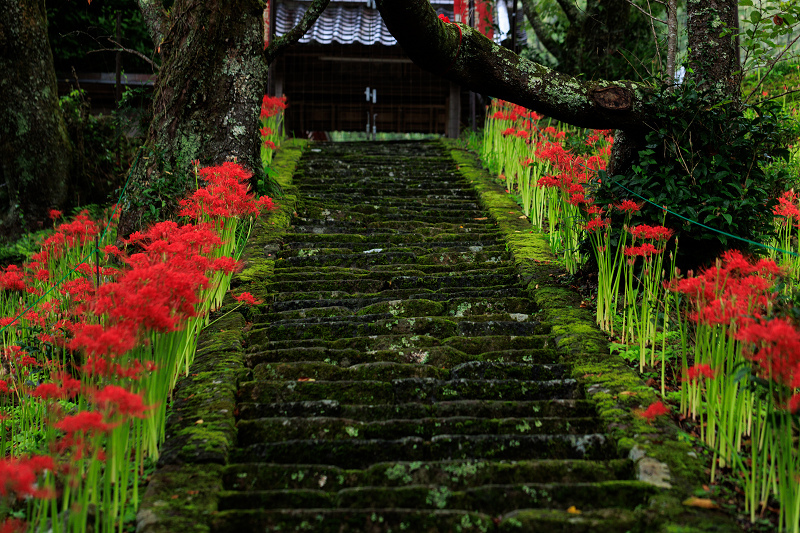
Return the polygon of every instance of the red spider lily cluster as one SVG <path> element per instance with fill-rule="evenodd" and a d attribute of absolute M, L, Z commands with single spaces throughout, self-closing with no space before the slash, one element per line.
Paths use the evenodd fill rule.
<path fill-rule="evenodd" d="M 37 423 L 49 436 L 49 455 L 20 453 L 7 435 L 14 427 L 4 425 L 0 461 L 0 498 L 45 500 L 61 496 L 59 486 L 70 485 L 69 497 L 96 497 L 96 489 L 78 489 L 86 480 L 88 463 L 106 460 L 108 442 L 123 442 L 123 448 L 113 452 L 128 458 L 139 441 L 128 437 L 131 425 L 151 416 L 154 408 L 167 399 L 146 400 L 148 378 L 162 369 L 161 352 L 149 348 L 155 335 L 167 335 L 185 329 L 185 324 L 209 308 L 203 301 L 218 273 L 231 273 L 239 267 L 236 259 L 219 254 L 226 245 L 228 221 L 276 208 L 269 197 L 256 198 L 248 192 L 251 173 L 237 164 L 228 163 L 198 170 L 204 186 L 180 204 L 191 223 L 161 222 L 124 240 L 125 250 L 109 243 L 89 255 L 92 262 L 65 269 L 61 263 L 95 245 L 101 229 L 85 212 L 56 227 L 54 233 L 43 241 L 41 251 L 21 267 L 9 266 L 0 273 L 0 305 L 5 316 L 0 319 L 5 345 L 2 352 L 3 366 L 11 371 L 0 383 L 0 408 L 29 408 L 47 415 Z M 47 284 L 68 270 L 70 278 L 53 289 Z M 249 304 L 261 303 L 247 292 L 235 298 Z M 67 400 L 81 406 L 79 411 L 65 411 L 61 404 Z M 24 527 L 24 522 L 6 521 L 0 528 Z M 104 469 L 121 461 L 109 457 Z M 135 433 L 143 440 L 141 424 Z"/>

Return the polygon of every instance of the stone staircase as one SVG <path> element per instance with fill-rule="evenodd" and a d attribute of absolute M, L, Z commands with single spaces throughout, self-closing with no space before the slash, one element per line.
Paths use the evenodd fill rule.
<path fill-rule="evenodd" d="M 637 479 L 633 461 L 622 457 L 572 368 L 557 353 L 551 324 L 526 290 L 503 236 L 440 143 L 313 144 L 303 157 L 294 180 L 300 199 L 289 233 L 284 235 L 271 278 L 261 283 L 270 303 L 253 320 L 245 339 L 246 368 L 237 390 L 237 441 L 222 469 L 222 487 L 210 531 L 236 533 L 263 531 L 370 532 L 456 532 L 491 531 L 604 532 L 651 531 L 644 507 L 661 489 Z"/>

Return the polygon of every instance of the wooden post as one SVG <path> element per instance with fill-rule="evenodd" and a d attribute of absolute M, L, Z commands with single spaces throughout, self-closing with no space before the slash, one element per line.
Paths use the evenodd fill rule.
<path fill-rule="evenodd" d="M 461 99 L 460 97 L 461 89 L 460 85 L 450 81 L 450 92 L 448 100 L 448 121 L 446 134 L 448 138 L 458 138 L 460 131 Z"/>

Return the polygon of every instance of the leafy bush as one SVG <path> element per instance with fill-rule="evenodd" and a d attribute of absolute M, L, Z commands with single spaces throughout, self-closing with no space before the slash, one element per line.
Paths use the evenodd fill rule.
<path fill-rule="evenodd" d="M 655 111 L 652 130 L 646 136 L 637 161 L 626 174 L 603 180 L 597 195 L 599 202 L 617 202 L 624 198 L 640 201 L 642 197 L 684 218 L 682 223 L 671 215 L 666 220 L 679 232 L 681 264 L 694 266 L 708 262 L 724 249 L 735 248 L 753 253 L 759 250 L 729 234 L 753 241 L 768 242 L 773 232 L 772 209 L 789 180 L 787 166 L 775 163 L 788 160 L 787 145 L 792 136 L 792 123 L 776 102 L 764 102 L 756 106 L 737 106 L 731 103 L 714 104 L 689 83 L 670 92 L 665 89 L 648 103 Z M 664 211 L 648 204 L 634 223 L 661 223 Z"/>

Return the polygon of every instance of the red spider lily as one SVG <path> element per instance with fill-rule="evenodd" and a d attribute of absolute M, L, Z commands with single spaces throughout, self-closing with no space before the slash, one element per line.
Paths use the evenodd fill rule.
<path fill-rule="evenodd" d="M 446 23 L 450 23 L 450 21 L 448 17 L 443 14 L 439 14 L 438 18 L 444 22 Z"/>
<path fill-rule="evenodd" d="M 248 305 L 258 305 L 264 302 L 257 299 L 249 292 L 245 292 L 240 294 L 233 297 L 236 301 L 244 303 Z"/>
<path fill-rule="evenodd" d="M 787 410 L 795 414 L 800 408 L 800 393 L 793 395 L 787 403 Z"/>
<path fill-rule="evenodd" d="M 84 434 L 95 433 L 104 433 L 110 431 L 114 426 L 110 424 L 103 422 L 103 416 L 100 412 L 92 411 L 82 411 L 78 413 L 79 414 L 67 416 L 55 424 L 55 427 L 70 436 L 80 432 Z"/>
<path fill-rule="evenodd" d="M 773 209 L 774 214 L 785 218 L 789 221 L 795 221 L 800 220 L 800 209 L 798 209 L 798 198 L 796 193 L 792 190 L 783 193 L 778 199 L 778 204 Z"/>
<path fill-rule="evenodd" d="M 17 265 L 10 265 L 2 272 L 0 272 L 0 289 L 12 291 L 27 292 L 29 293 L 34 291 L 34 289 L 28 285 L 25 274 Z"/>
<path fill-rule="evenodd" d="M 631 200 L 624 200 L 619 204 L 614 206 L 618 210 L 630 214 L 638 213 L 641 209 L 644 203 L 638 203 Z"/>
<path fill-rule="evenodd" d="M 0 394 L 8 394 L 10 391 L 9 386 L 9 382 L 5 380 L 0 380 Z"/>
<path fill-rule="evenodd" d="M 787 387 L 794 388 L 800 387 L 800 332 L 787 318 L 778 318 L 765 322 L 753 321 L 742 327 L 736 335 L 737 339 L 745 343 L 744 355 L 758 365 L 761 375 Z"/>
<path fill-rule="evenodd" d="M 202 215 L 227 218 L 259 214 L 259 206 L 254 196 L 248 193 L 249 186 L 248 182 L 253 174 L 234 162 L 226 162 L 221 165 L 200 169 L 197 174 L 206 182 L 206 186 L 198 190 L 189 198 L 180 202 L 181 210 L 180 215 L 197 219 Z"/>
<path fill-rule="evenodd" d="M 145 406 L 141 395 L 129 391 L 121 387 L 113 385 L 108 385 L 99 391 L 93 394 L 92 399 L 100 408 L 106 411 L 112 416 L 117 416 L 143 418 L 147 416 L 146 412 L 150 410 L 151 406 Z"/>
<path fill-rule="evenodd" d="M 24 521 L 20 519 L 16 518 L 6 518 L 0 526 L 0 533 L 23 533 L 28 530 L 28 524 Z"/>
<path fill-rule="evenodd" d="M 52 209 L 48 211 L 48 216 L 51 220 L 55 220 L 58 218 L 62 217 L 63 214 L 62 211 L 56 209 Z"/>
<path fill-rule="evenodd" d="M 530 132 L 526 131 L 527 130 L 519 129 L 515 134 L 515 136 L 520 138 L 529 139 L 530 137 Z"/>
<path fill-rule="evenodd" d="M 286 100 L 287 100 L 287 96 L 273 97 L 266 95 L 264 95 L 261 108 L 260 119 L 263 120 L 275 115 L 287 107 Z"/>
<path fill-rule="evenodd" d="M 670 289 L 687 295 L 695 304 L 698 311 L 691 315 L 692 320 L 713 324 L 736 323 L 741 319 L 759 315 L 772 299 L 773 286 L 777 278 L 782 275 L 782 271 L 773 260 L 763 259 L 751 264 L 739 251 L 731 250 L 724 253 L 716 265 L 707 269 L 700 275 L 679 280 L 671 285 Z"/>
<path fill-rule="evenodd" d="M 264 140 L 263 144 L 264 146 L 265 147 L 276 151 L 277 147 L 273 141 L 269 140 Z"/>
<path fill-rule="evenodd" d="M 692 367 L 687 369 L 685 374 L 684 381 L 697 381 L 701 378 L 713 379 L 716 373 L 709 365 L 705 364 L 697 364 Z"/>
<path fill-rule="evenodd" d="M 660 241 L 666 241 L 674 235 L 674 230 L 661 226 L 638 225 L 629 229 L 629 232 L 636 238 Z"/>
<path fill-rule="evenodd" d="M 274 131 L 270 128 L 266 127 L 262 127 L 261 129 L 260 127 L 260 134 L 265 137 L 271 135 L 273 132 Z"/>
<path fill-rule="evenodd" d="M 591 134 L 586 138 L 585 142 L 586 146 L 590 146 L 590 147 L 597 143 L 599 139 L 599 135 L 595 134 Z"/>
<path fill-rule="evenodd" d="M 31 393 L 32 396 L 40 398 L 44 400 L 61 398 L 61 392 L 59 387 L 54 383 L 43 383 L 38 385 L 36 389 Z"/>
<path fill-rule="evenodd" d="M 653 403 L 644 411 L 638 415 L 652 423 L 658 416 L 667 415 L 670 411 L 668 407 L 664 405 L 661 401 L 658 401 Z"/>
<path fill-rule="evenodd" d="M 501 133 L 504 136 L 516 135 L 516 131 L 513 127 L 509 127 Z"/>
<path fill-rule="evenodd" d="M 625 249 L 624 254 L 629 257 L 639 256 L 646 257 L 662 253 L 665 250 L 661 249 L 656 249 L 654 245 L 650 243 L 645 243 L 639 246 L 626 246 Z"/>
<path fill-rule="evenodd" d="M 90 355 L 103 355 L 120 356 L 134 348 L 137 344 L 138 339 L 135 328 L 129 321 L 107 326 L 96 324 L 81 323 L 73 325 L 73 337 L 67 346 L 72 350 L 83 350 Z"/>
<path fill-rule="evenodd" d="M 29 457 L 15 457 L 0 459 L 0 496 L 6 496 L 13 492 L 18 499 L 29 496 L 34 498 L 47 499 L 54 497 L 52 490 L 37 488 L 37 478 L 46 471 L 53 471 L 55 467 L 52 456 L 34 455 Z"/>
<path fill-rule="evenodd" d="M 601 231 L 609 226 L 608 220 L 602 219 L 598 217 L 590 220 L 586 225 L 586 231 L 591 233 L 597 231 Z"/>

